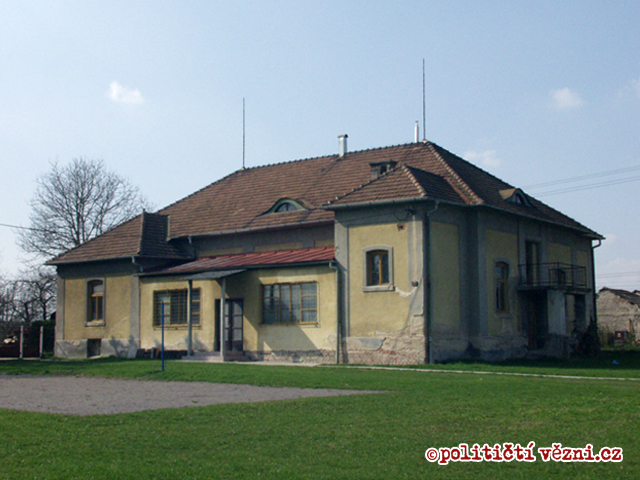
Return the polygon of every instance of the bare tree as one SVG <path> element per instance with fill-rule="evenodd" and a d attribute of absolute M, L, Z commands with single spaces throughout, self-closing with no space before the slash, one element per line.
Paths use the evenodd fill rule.
<path fill-rule="evenodd" d="M 2 342 L 8 335 L 14 331 L 19 322 L 16 314 L 14 301 L 16 292 L 16 286 L 15 282 L 11 282 L 0 276 L 0 342 Z"/>
<path fill-rule="evenodd" d="M 18 278 L 15 282 L 16 286 L 14 300 L 16 316 L 23 324 L 28 325 L 36 321 L 47 323 L 50 319 L 51 314 L 55 311 L 56 289 L 56 274 L 54 268 L 42 266 L 33 268 L 25 272 L 21 272 Z"/>
<path fill-rule="evenodd" d="M 133 217 L 149 207 L 146 198 L 127 180 L 113 172 L 107 170 L 102 160 L 75 158 L 70 164 L 62 166 L 54 163 L 50 172 L 38 178 L 36 191 L 30 202 L 32 210 L 30 217 L 30 229 L 19 232 L 18 243 L 25 252 L 41 257 L 52 257 L 71 249 Z"/>

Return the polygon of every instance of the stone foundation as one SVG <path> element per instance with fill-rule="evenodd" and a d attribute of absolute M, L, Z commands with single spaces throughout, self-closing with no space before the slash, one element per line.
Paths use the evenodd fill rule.
<path fill-rule="evenodd" d="M 244 356 L 249 360 L 256 361 L 277 362 L 300 363 L 331 364 L 335 364 L 336 354 L 335 350 L 331 350 L 317 349 L 319 350 L 297 351 L 284 350 L 272 351 L 245 351 Z"/>
<path fill-rule="evenodd" d="M 135 358 L 138 348 L 137 344 L 129 339 L 100 339 L 100 350 L 99 357 L 105 357 L 114 356 L 122 358 Z M 54 355 L 59 358 L 74 359 L 84 359 L 89 357 L 88 353 L 89 348 L 88 344 L 90 340 L 84 339 L 79 340 L 57 340 L 55 344 Z"/>

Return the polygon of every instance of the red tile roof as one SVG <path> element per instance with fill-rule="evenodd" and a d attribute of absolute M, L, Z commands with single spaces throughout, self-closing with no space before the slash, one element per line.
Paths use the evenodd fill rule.
<path fill-rule="evenodd" d="M 225 255 L 203 258 L 178 266 L 154 272 L 152 274 L 177 274 L 196 273 L 217 270 L 227 270 L 240 268 L 288 265 L 286 266 L 327 263 L 334 259 L 334 247 L 317 247 L 303 249 L 266 252 L 260 252 Z"/>
<path fill-rule="evenodd" d="M 142 214 L 87 242 L 57 257 L 48 263 L 54 265 L 90 261 L 135 257 L 158 258 L 173 260 L 183 260 L 192 258 L 172 243 L 167 242 L 168 226 L 168 216 L 144 212 Z"/>
<path fill-rule="evenodd" d="M 333 155 L 239 170 L 161 210 L 154 216 L 147 214 L 130 221 L 91 241 L 54 259 L 53 264 L 78 262 L 145 254 L 181 258 L 186 256 L 168 240 L 190 236 L 209 235 L 319 223 L 331 223 L 334 218 L 333 208 L 390 200 L 435 199 L 470 206 L 485 206 L 567 227 L 593 238 L 602 237 L 565 215 L 530 197 L 533 208 L 509 202 L 500 196 L 500 191 L 514 187 L 433 143 L 423 142 L 346 153 L 344 157 Z M 265 214 L 279 199 L 292 198 L 309 210 Z M 371 181 L 371 163 L 396 161 L 396 167 L 378 179 Z"/>

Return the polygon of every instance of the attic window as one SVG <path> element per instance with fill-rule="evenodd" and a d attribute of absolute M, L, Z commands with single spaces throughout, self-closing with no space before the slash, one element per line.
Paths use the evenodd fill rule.
<path fill-rule="evenodd" d="M 499 192 L 503 199 L 511 203 L 528 207 L 533 207 L 527 196 L 520 189 L 516 188 L 511 189 L 506 189 Z"/>
<path fill-rule="evenodd" d="M 294 200 L 288 198 L 284 198 L 277 201 L 265 214 L 297 211 L 306 210 L 301 204 Z"/>
<path fill-rule="evenodd" d="M 387 173 L 397 165 L 397 162 L 390 160 L 385 161 L 370 163 L 371 169 L 371 179 L 374 180 Z"/>

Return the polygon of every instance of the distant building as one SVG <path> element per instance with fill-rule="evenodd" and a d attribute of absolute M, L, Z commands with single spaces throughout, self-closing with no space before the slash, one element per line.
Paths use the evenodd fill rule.
<path fill-rule="evenodd" d="M 134 356 L 160 347 L 162 323 L 165 327 L 165 344 L 169 350 L 219 353 L 222 359 L 257 359 L 332 363 L 413 364 L 467 358 L 500 359 L 536 354 L 564 356 L 570 352 L 573 330 L 584 330 L 594 318 L 594 267 L 592 241 L 603 239 L 599 234 L 437 145 L 427 142 L 349 152 L 343 135 L 339 154 L 240 170 L 153 214 L 147 212 L 50 261 L 58 270 L 57 356 L 72 358 L 102 355 Z"/>
<path fill-rule="evenodd" d="M 599 328 L 601 335 L 605 337 L 608 344 L 621 346 L 631 341 L 635 341 L 640 340 L 640 292 L 636 290 L 632 292 L 620 289 L 611 289 L 604 287 L 597 293 L 597 312 Z"/>

